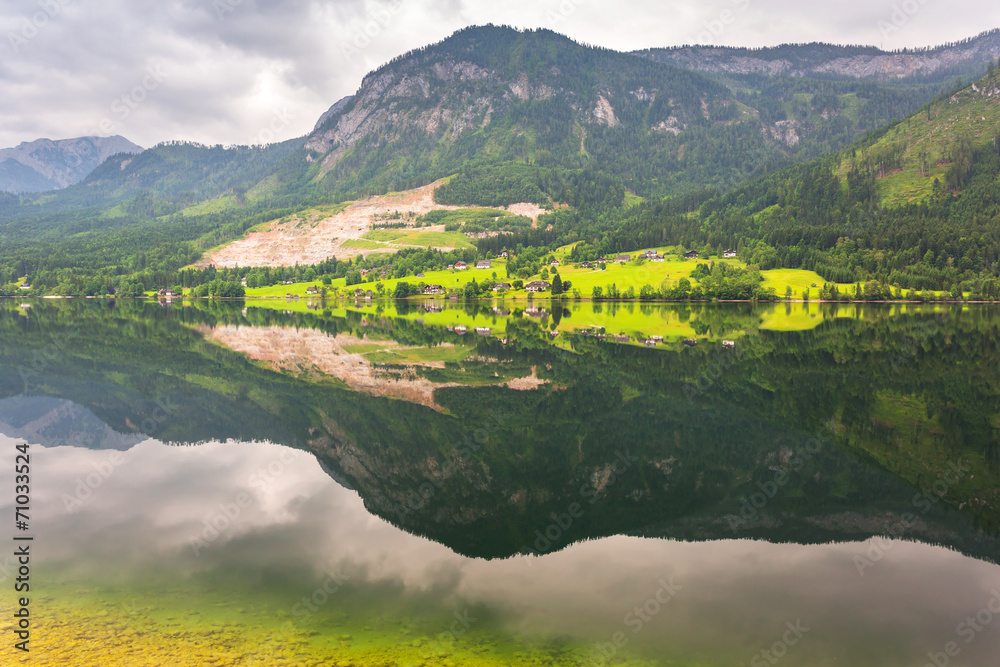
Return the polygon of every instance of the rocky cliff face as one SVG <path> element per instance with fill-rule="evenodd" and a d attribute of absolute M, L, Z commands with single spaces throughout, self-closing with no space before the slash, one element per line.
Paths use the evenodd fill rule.
<path fill-rule="evenodd" d="M 674 137 L 691 126 L 708 122 L 703 109 L 730 103 L 729 90 L 699 74 L 657 65 L 631 55 L 587 47 L 549 31 L 523 31 L 489 26 L 465 29 L 438 44 L 403 55 L 365 77 L 355 95 L 340 101 L 324 114 L 305 144 L 311 162 L 320 164 L 323 173 L 343 184 L 353 178 L 372 189 L 413 187 L 410 182 L 445 176 L 461 168 L 469 159 L 489 154 L 491 159 L 523 162 L 541 152 L 552 162 L 568 163 L 595 152 L 591 142 L 604 131 L 616 130 L 641 143 L 648 137 Z"/>
<path fill-rule="evenodd" d="M 994 30 L 962 42 L 919 51 L 888 52 L 874 47 L 840 46 L 825 44 L 809 44 L 787 45 L 764 49 L 752 49 L 708 46 L 689 46 L 638 51 L 636 55 L 698 71 L 750 74 L 805 76 L 811 74 L 821 74 L 860 79 L 888 80 L 912 77 L 928 79 L 958 75 L 980 75 L 987 62 L 1000 57 L 1000 30 Z"/>
<path fill-rule="evenodd" d="M 31 142 L 25 142 L 14 148 L 0 149 L 0 190 L 12 192 L 37 192 L 60 189 L 79 182 L 110 156 L 121 153 L 135 154 L 143 151 L 141 147 L 117 135 L 110 137 L 85 137 L 62 140 L 39 139 Z"/>

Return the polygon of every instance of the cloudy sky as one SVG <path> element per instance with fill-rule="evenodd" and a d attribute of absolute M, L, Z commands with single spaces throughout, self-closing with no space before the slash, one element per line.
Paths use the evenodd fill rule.
<path fill-rule="evenodd" d="M 365 73 L 403 52 L 434 42 L 467 25 L 492 22 L 520 27 L 549 27 L 582 42 L 623 50 L 690 43 L 760 46 L 809 41 L 882 45 L 886 48 L 924 46 L 962 39 L 1000 26 L 1000 3 L 983 0 L 844 0 L 815 3 L 798 0 L 495 0 L 488 2 L 457 0 L 0 0 L 0 148 L 35 139 L 120 134 L 146 147 L 169 138 L 228 144 L 257 143 L 302 136 L 334 101 L 355 91 Z"/>

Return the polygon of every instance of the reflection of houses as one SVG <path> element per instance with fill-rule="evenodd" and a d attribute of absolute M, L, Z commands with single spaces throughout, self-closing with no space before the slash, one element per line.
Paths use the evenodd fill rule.
<path fill-rule="evenodd" d="M 545 309 L 541 308 L 529 308 L 524 311 L 525 316 L 533 317 L 544 318 L 547 314 Z"/>
<path fill-rule="evenodd" d="M 560 332 L 556 331 L 550 331 L 550 336 L 554 338 L 558 336 Z"/>
<path fill-rule="evenodd" d="M 696 251 L 692 250 L 685 253 L 684 256 L 685 259 L 698 259 L 700 254 Z"/>
<path fill-rule="evenodd" d="M 613 336 L 615 342 L 626 343 L 630 341 L 630 336 L 625 334 L 618 334 Z"/>
<path fill-rule="evenodd" d="M 478 269 L 491 269 L 492 267 L 491 261 L 487 260 L 481 260 L 477 262 L 476 267 Z"/>
<path fill-rule="evenodd" d="M 460 325 L 459 325 L 454 327 L 454 332 L 457 334 L 462 335 L 466 334 L 468 330 L 466 326 Z"/>
<path fill-rule="evenodd" d="M 735 348 L 735 341 L 729 340 L 724 340 L 723 339 L 722 344 L 724 348 L 731 349 Z"/>
<path fill-rule="evenodd" d="M 627 254 L 623 254 L 617 256 L 615 260 L 617 263 L 622 264 L 628 263 L 631 259 L 631 256 Z"/>
<path fill-rule="evenodd" d="M 424 311 L 430 313 L 435 313 L 442 312 L 442 307 L 438 305 L 434 304 L 428 304 L 423 306 Z"/>
<path fill-rule="evenodd" d="M 454 269 L 457 270 L 465 270 L 468 268 L 468 264 L 463 261 L 459 261 L 454 264 Z"/>
<path fill-rule="evenodd" d="M 547 290 L 550 286 L 550 283 L 546 281 L 533 281 L 524 286 L 527 292 L 538 292 Z"/>
<path fill-rule="evenodd" d="M 698 344 L 697 340 L 693 339 L 685 339 L 682 344 L 688 347 L 693 347 L 697 345 Z"/>
<path fill-rule="evenodd" d="M 724 258 L 735 258 L 737 255 L 736 251 L 732 250 L 726 250 L 724 253 Z"/>
<path fill-rule="evenodd" d="M 494 291 L 508 290 L 511 289 L 511 284 L 504 282 L 499 282 L 494 285 L 493 290 Z"/>
<path fill-rule="evenodd" d="M 664 339 L 663 336 L 659 335 L 654 335 L 649 337 L 649 339 L 653 341 L 655 343 L 662 343 Z"/>
<path fill-rule="evenodd" d="M 315 295 L 319 294 L 319 288 L 315 286 L 309 286 L 306 290 L 307 295 L 308 294 Z"/>
<path fill-rule="evenodd" d="M 428 295 L 434 295 L 443 294 L 444 290 L 443 286 L 435 284 L 425 286 L 423 294 Z"/>
<path fill-rule="evenodd" d="M 511 310 L 494 307 L 492 310 L 495 315 L 502 316 L 506 316 L 510 315 Z"/>
<path fill-rule="evenodd" d="M 491 328 L 487 327 L 477 327 L 476 330 L 477 335 L 482 336 L 489 336 L 491 333 Z"/>
<path fill-rule="evenodd" d="M 312 310 L 318 310 L 319 308 L 319 304 L 315 302 L 311 302 L 307 303 L 307 309 Z"/>
<path fill-rule="evenodd" d="M 650 338 L 644 341 L 644 346 L 647 347 L 653 347 L 658 343 Z"/>

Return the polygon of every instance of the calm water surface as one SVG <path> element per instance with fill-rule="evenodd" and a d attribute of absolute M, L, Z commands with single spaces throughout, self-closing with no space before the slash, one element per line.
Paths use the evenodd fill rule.
<path fill-rule="evenodd" d="M 995 665 L 1000 644 L 1000 558 L 997 451 L 1000 422 L 1000 310 L 988 307 L 622 306 L 579 304 L 408 304 L 294 302 L 236 304 L 4 303 L 0 309 L 0 446 L 10 467 L 16 443 L 31 443 L 36 633 L 31 660 L 41 664 L 175 664 L 387 664 L 914 665 Z M 17 661 L 7 624 L 1 655 Z M 125 639 L 108 650 L 102 627 Z M 2 493 L 0 513 L 12 514 L 11 492 Z"/>

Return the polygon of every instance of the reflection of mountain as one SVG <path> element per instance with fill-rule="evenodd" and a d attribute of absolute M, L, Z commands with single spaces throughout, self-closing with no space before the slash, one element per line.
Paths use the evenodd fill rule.
<path fill-rule="evenodd" d="M 0 399 L 0 433 L 12 438 L 21 439 L 45 446 L 72 446 L 93 449 L 109 449 L 126 450 L 145 439 L 142 434 L 127 434 L 117 432 L 103 422 L 89 409 L 65 400 L 47 397 L 23 395 Z"/>
<path fill-rule="evenodd" d="M 23 391 L 16 365 L 46 345 L 48 332 L 65 331 L 70 341 L 29 381 L 31 394 L 62 398 L 87 407 L 118 431 L 149 421 L 162 441 L 195 442 L 211 439 L 270 440 L 312 450 L 332 477 L 358 490 L 368 509 L 410 532 L 423 534 L 469 556 L 503 557 L 526 548 L 547 554 L 577 540 L 624 533 L 698 540 L 746 537 L 802 542 L 862 539 L 891 531 L 907 512 L 915 516 L 904 537 L 948 545 L 971 555 L 1000 562 L 1000 544 L 977 528 L 976 521 L 996 526 L 995 433 L 1000 380 L 990 375 L 1000 330 L 988 317 L 934 321 L 934 329 L 918 318 L 885 318 L 890 310 L 873 308 L 865 320 L 835 320 L 807 335 L 768 333 L 743 337 L 741 354 L 715 367 L 718 351 L 706 345 L 688 350 L 647 350 L 577 338 L 571 351 L 551 346 L 547 334 L 533 322 L 512 320 L 507 326 L 507 346 L 492 338 L 475 340 L 473 354 L 419 371 L 438 385 L 462 376 L 465 386 L 437 388 L 432 398 L 445 412 L 281 373 L 204 339 L 195 328 L 231 325 L 312 329 L 338 340 L 391 336 L 401 348 L 450 340 L 447 332 L 401 320 L 278 313 L 216 304 L 168 310 L 132 303 L 105 310 L 87 302 L 37 307 L 29 318 L 0 310 L 0 393 L 13 396 Z M 932 487 L 952 459 L 968 460 L 975 474 L 950 486 L 942 503 L 917 503 L 914 487 Z M 535 390 L 517 391 L 487 383 L 493 376 L 524 377 L 533 368 L 548 383 Z M 712 380 L 701 395 L 691 395 L 689 385 L 707 371 Z M 817 432 L 829 439 L 806 459 L 801 453 Z M 768 495 L 752 513 L 744 505 L 757 494 Z M 157 399 L 172 411 L 157 422 Z"/>

